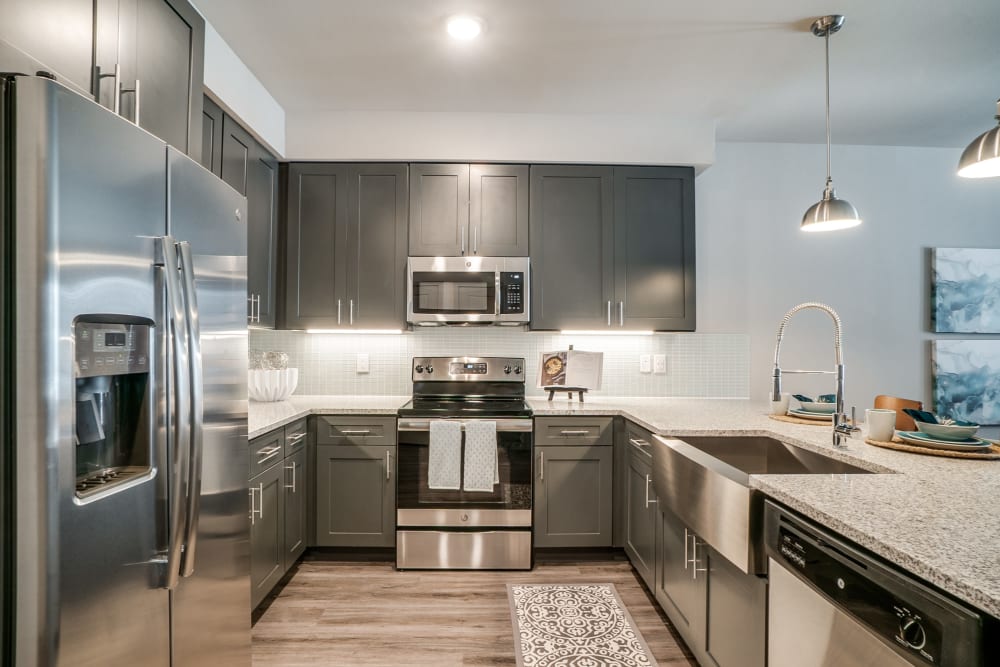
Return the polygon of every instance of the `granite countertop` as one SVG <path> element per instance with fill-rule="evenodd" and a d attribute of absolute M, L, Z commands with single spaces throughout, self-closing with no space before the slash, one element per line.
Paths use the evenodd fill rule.
<path fill-rule="evenodd" d="M 866 475 L 751 475 L 751 486 L 988 613 L 1000 618 L 1000 514 L 994 510 L 1000 494 L 1000 461 L 977 461 L 918 455 L 882 449 L 865 444 L 860 436 L 848 441 L 846 450 L 833 450 L 829 425 L 797 425 L 769 419 L 765 406 L 745 400 L 720 399 L 602 398 L 588 396 L 586 403 L 570 402 L 563 396 L 550 402 L 542 398 L 528 398 L 535 416 L 582 415 L 621 415 L 659 435 L 767 435 L 874 471 L 898 474 Z M 409 397 L 300 396 L 279 404 L 250 403 L 250 437 L 255 436 L 309 414 L 393 414 Z"/>

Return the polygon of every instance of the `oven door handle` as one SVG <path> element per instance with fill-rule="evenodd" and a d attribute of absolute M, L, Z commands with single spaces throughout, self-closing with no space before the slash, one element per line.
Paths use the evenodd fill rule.
<path fill-rule="evenodd" d="M 464 432 L 466 423 L 470 421 L 496 421 L 497 433 L 506 432 L 531 432 L 533 429 L 533 421 L 530 419 L 498 419 L 496 420 L 464 420 L 460 422 Z M 429 432 L 431 420 L 401 420 L 398 421 L 397 430 L 400 432 Z"/>

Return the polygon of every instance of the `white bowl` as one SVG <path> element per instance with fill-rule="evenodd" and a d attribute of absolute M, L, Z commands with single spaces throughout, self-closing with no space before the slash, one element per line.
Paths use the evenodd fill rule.
<path fill-rule="evenodd" d="M 966 426 L 939 424 L 931 424 L 915 420 L 913 420 L 918 430 L 931 437 L 951 441 L 960 441 L 975 437 L 979 427 L 978 425 Z"/>
<path fill-rule="evenodd" d="M 297 385 L 298 375 L 298 368 L 290 368 L 282 370 L 264 370 L 252 369 L 248 371 L 248 387 L 249 397 L 253 400 L 261 402 L 272 402 L 286 400 L 294 391 Z"/>
<path fill-rule="evenodd" d="M 801 405 L 802 410 L 809 412 L 824 414 L 832 414 L 836 409 L 836 403 L 818 402 L 807 402 L 799 401 Z"/>

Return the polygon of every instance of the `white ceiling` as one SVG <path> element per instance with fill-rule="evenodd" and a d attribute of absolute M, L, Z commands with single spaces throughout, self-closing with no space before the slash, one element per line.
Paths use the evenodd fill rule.
<path fill-rule="evenodd" d="M 210 22 L 294 119 L 297 111 L 407 111 L 606 114 L 638 113 L 715 119 L 719 141 L 823 142 L 823 42 L 807 28 L 815 16 L 837 12 L 848 16 L 843 30 L 831 38 L 833 138 L 835 143 L 962 147 L 991 125 L 1000 86 L 1000 0 L 755 0 L 709 0 L 698 2 L 658 0 L 194 0 Z M 458 12 L 477 14 L 486 20 L 485 34 L 471 44 L 451 41 L 444 31 L 444 18 Z"/>

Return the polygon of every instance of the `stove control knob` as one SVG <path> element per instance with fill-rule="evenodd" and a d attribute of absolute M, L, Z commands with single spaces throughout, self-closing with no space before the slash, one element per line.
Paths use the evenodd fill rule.
<path fill-rule="evenodd" d="M 912 617 L 907 616 L 900 620 L 899 636 L 906 645 L 913 649 L 918 650 L 922 649 L 926 643 L 926 635 L 924 630 L 919 621 Z"/>
<path fill-rule="evenodd" d="M 515 374 L 521 374 L 522 372 L 522 368 L 519 366 L 515 366 L 514 371 Z"/>
<path fill-rule="evenodd" d="M 424 372 L 424 367 L 421 365 L 417 365 L 414 370 L 419 374 Z"/>
<path fill-rule="evenodd" d="M 512 370 L 511 366 L 507 365 L 505 365 L 503 371 L 504 369 L 504 373 L 509 375 L 512 371 Z"/>
<path fill-rule="evenodd" d="M 426 368 L 426 372 L 429 373 L 429 374 L 434 372 L 434 370 L 433 366 L 429 365 Z"/>

